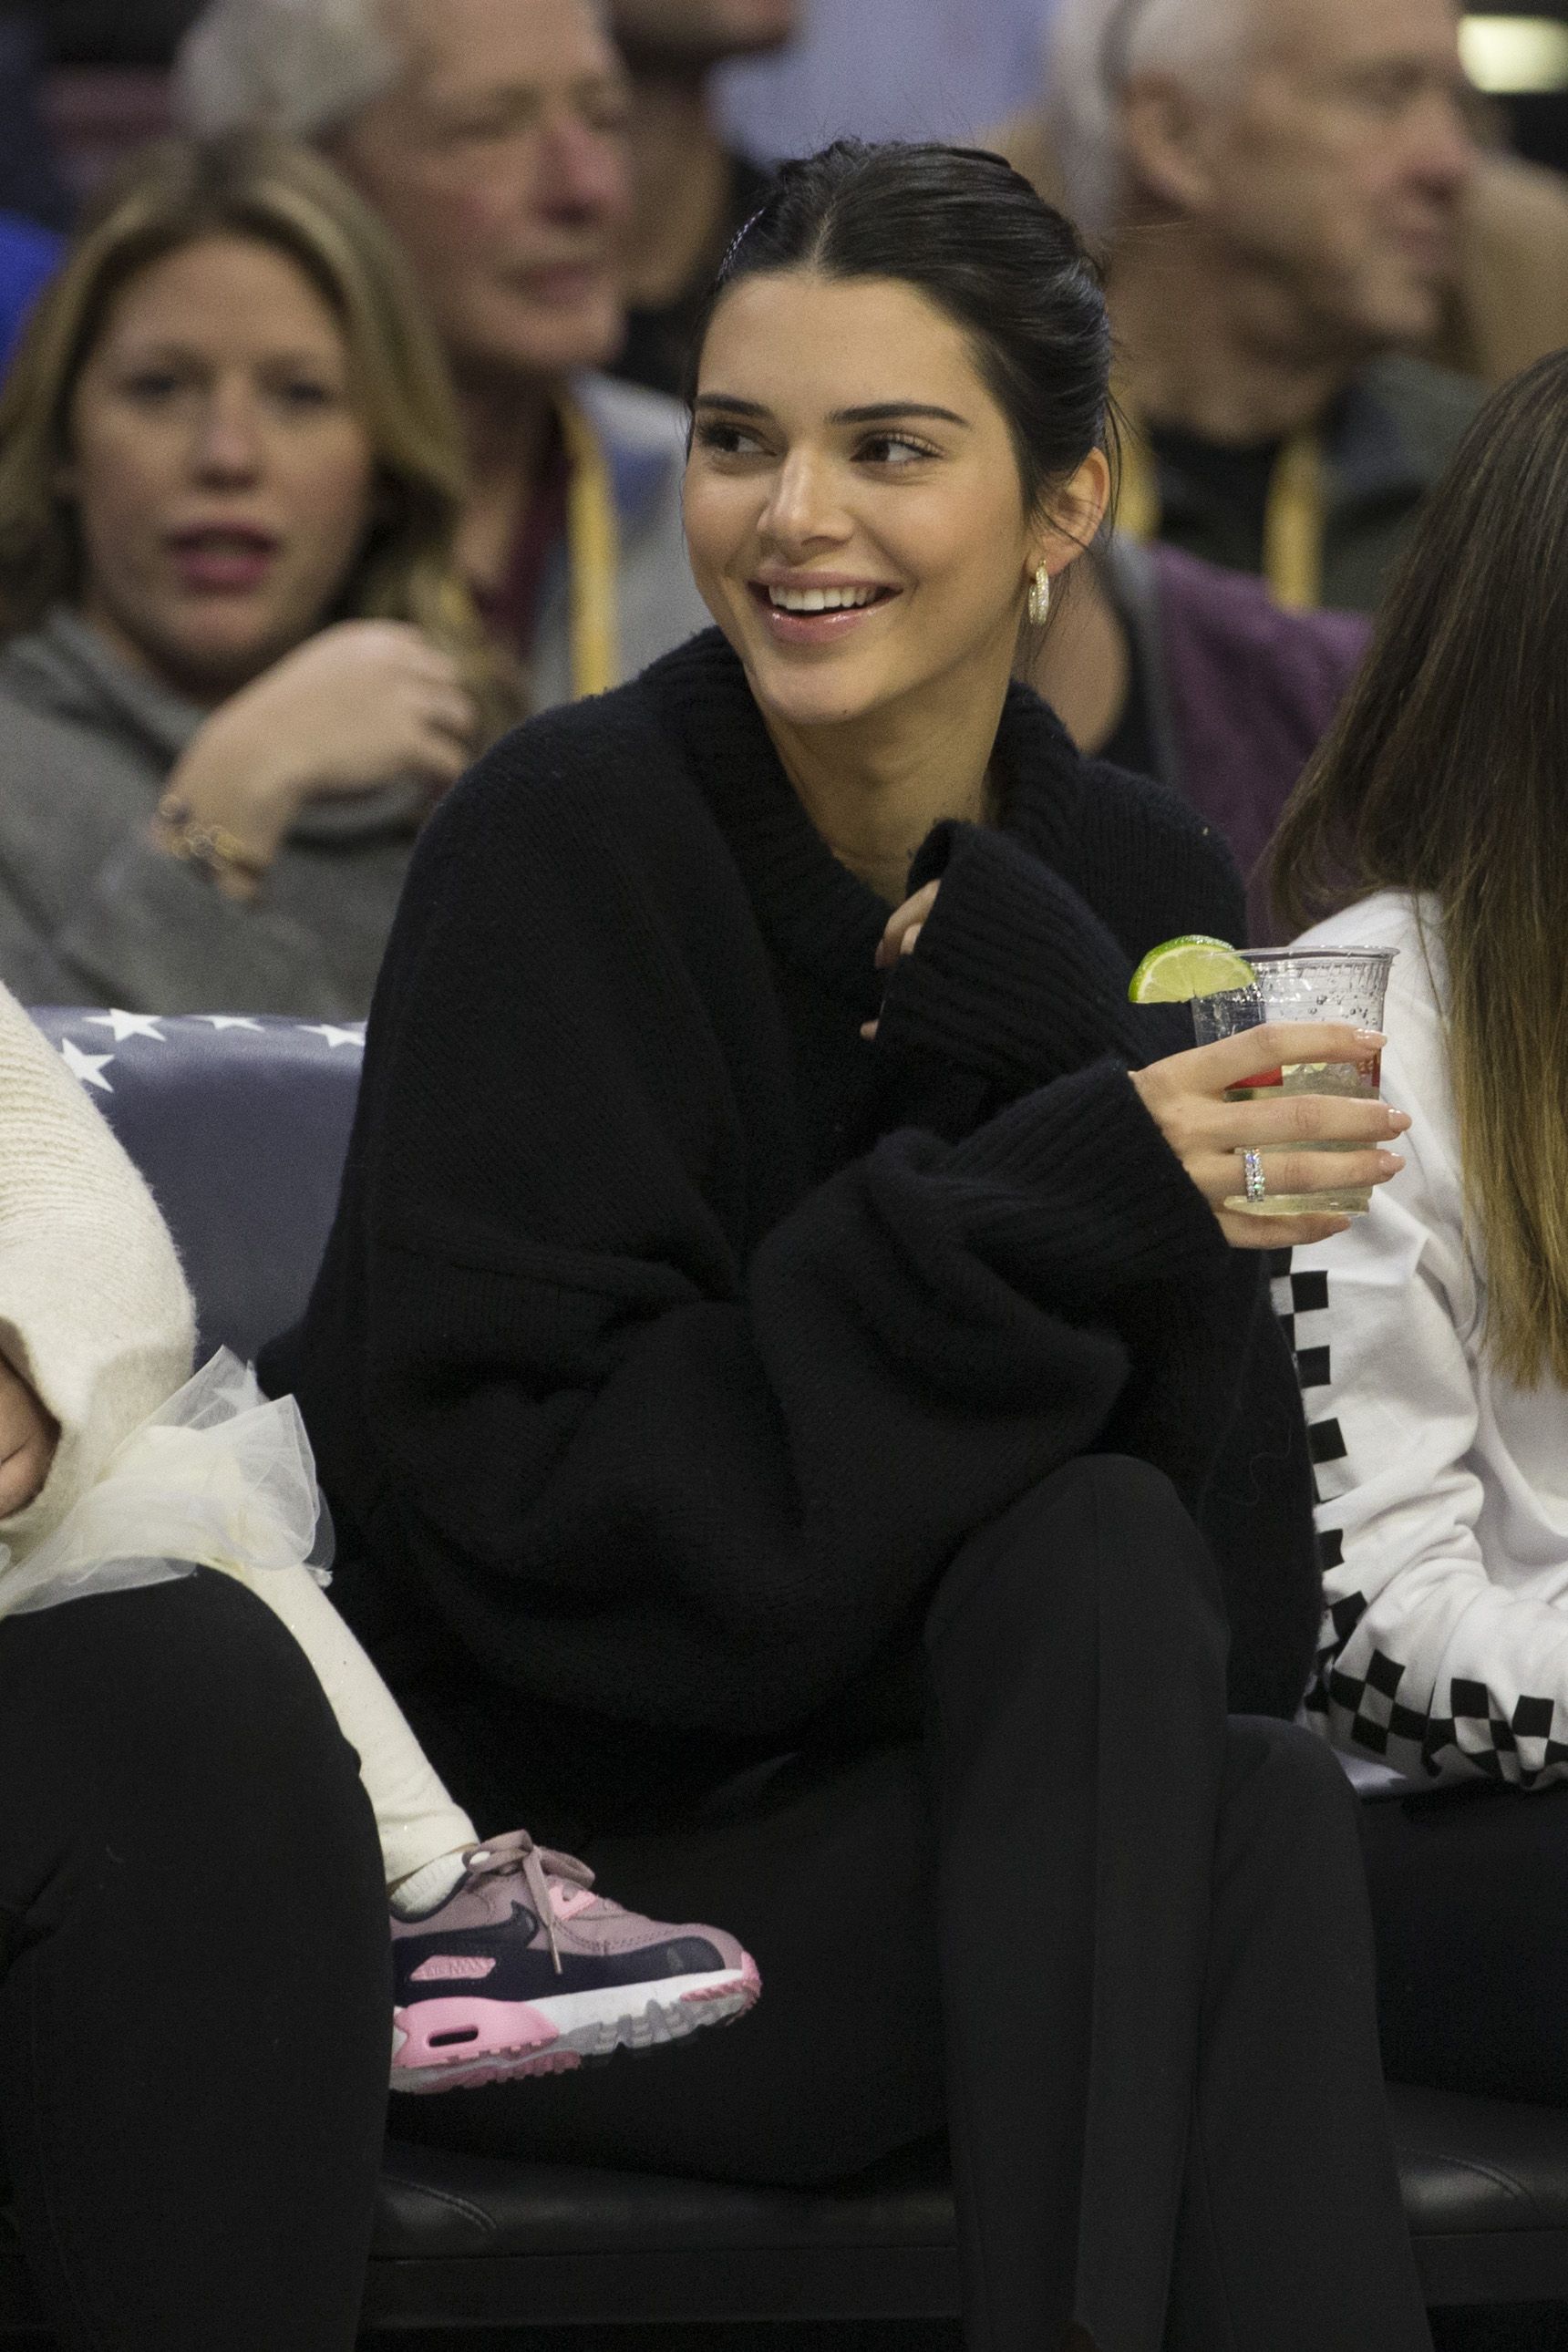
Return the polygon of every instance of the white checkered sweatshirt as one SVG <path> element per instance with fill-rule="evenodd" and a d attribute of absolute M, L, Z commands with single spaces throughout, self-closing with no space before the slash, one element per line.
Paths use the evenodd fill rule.
<path fill-rule="evenodd" d="M 1384 1094 L 1415 1120 L 1401 1147 L 1409 1162 L 1345 1236 L 1295 1253 L 1274 1289 L 1295 1349 L 1310 1433 L 1325 1572 L 1323 1636 L 1307 1717 L 1345 1750 L 1371 1755 L 1408 1774 L 1447 1780 L 1484 1776 L 1529 1788 L 1560 1780 L 1568 1765 L 1568 1398 L 1550 1380 L 1534 1392 L 1519 1390 L 1489 1360 L 1482 1344 L 1487 1283 L 1477 1235 L 1466 1232 L 1458 1138 L 1443 1032 L 1440 937 L 1428 913 L 1431 969 L 1409 898 L 1385 891 L 1306 933 L 1307 943 L 1396 948 L 1386 1022 Z"/>

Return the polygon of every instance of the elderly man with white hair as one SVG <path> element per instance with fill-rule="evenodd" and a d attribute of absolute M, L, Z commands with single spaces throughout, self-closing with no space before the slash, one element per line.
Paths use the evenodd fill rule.
<path fill-rule="evenodd" d="M 625 325 L 616 253 L 629 209 L 626 78 L 596 0 L 212 0 L 184 44 L 177 69 L 178 106 L 188 128 L 210 135 L 261 123 L 319 145 L 382 213 L 403 244 L 447 349 L 468 430 L 474 488 L 461 552 L 491 625 L 524 657 L 534 708 L 613 686 L 707 623 L 686 562 L 679 510 L 684 424 L 676 404 L 598 373 L 621 343 Z"/>
<path fill-rule="evenodd" d="M 1220 563 L 1267 575 L 1282 604 L 1371 609 L 1415 505 L 1444 463 L 1478 402 L 1476 387 L 1412 354 L 1434 337 L 1455 270 L 1460 208 L 1475 168 L 1453 0 L 1058 0 L 1048 37 L 1046 114 L 1070 210 L 1109 247 L 1113 314 L 1124 355 L 1123 398 L 1145 434 L 1131 453 L 1123 525 Z"/>

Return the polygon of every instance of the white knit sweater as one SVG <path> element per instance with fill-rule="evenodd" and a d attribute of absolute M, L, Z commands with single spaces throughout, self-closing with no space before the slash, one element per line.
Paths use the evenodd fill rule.
<path fill-rule="evenodd" d="M 31 1384 L 60 1424 L 61 1436 L 47 1483 L 31 1506 L 0 1524 L 0 1538 L 19 1564 L 94 1485 L 116 1448 L 182 1387 L 191 1374 L 195 1333 L 193 1307 L 167 1228 L 142 1177 L 66 1066 L 10 994 L 0 987 L 0 1350 Z M 233 1572 L 272 1609 L 300 1642 L 362 1764 L 362 1775 L 374 1808 L 389 1885 L 476 1843 L 473 1823 L 454 1805 L 369 1660 L 308 1570 L 299 1566 Z"/>
<path fill-rule="evenodd" d="M 0 988 L 0 1350 L 31 1384 L 60 1425 L 60 1440 L 46 1486 L 29 1507 L 0 1525 L 0 1538 L 17 1558 L 55 1528 L 98 1475 L 115 1447 L 190 1377 L 195 1336 L 192 1303 L 167 1230 L 142 1177 L 73 1076 L 10 993 Z"/>
<path fill-rule="evenodd" d="M 1531 1788 L 1561 1778 L 1568 1765 L 1568 1396 L 1549 1380 L 1536 1391 L 1521 1391 L 1489 1361 L 1483 1345 L 1487 1271 L 1466 1220 L 1441 1009 L 1445 982 L 1434 918 L 1427 923 L 1436 970 L 1429 971 L 1410 898 L 1383 892 L 1305 934 L 1307 943 L 1382 945 L 1398 950 L 1387 1007 L 1384 1094 L 1415 1120 L 1401 1146 L 1409 1162 L 1343 1237 L 1296 1253 L 1276 1298 L 1292 1323 L 1315 1460 L 1326 1564 L 1324 1643 L 1308 1715 L 1340 1746 L 1411 1773 L 1447 1780 L 1483 1775 Z"/>

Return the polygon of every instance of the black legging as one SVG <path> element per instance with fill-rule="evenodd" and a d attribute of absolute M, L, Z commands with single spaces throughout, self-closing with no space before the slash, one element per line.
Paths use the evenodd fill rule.
<path fill-rule="evenodd" d="M 58 2341 L 78 2352 L 346 2352 L 354 2341 L 384 2123 L 391 2024 L 388 1934 L 378 1843 L 355 1764 L 301 1652 L 265 1606 L 229 1580 L 205 1571 L 184 1580 L 0 1621 L 0 2133 L 25 2246 Z"/>
<path fill-rule="evenodd" d="M 395 2106 L 395 2129 L 475 2148 L 796 2185 L 830 2181 L 950 2126 L 960 2201 L 968 2339 L 973 2352 L 1058 2352 L 1074 2318 L 1106 2352 L 1415 2352 L 1430 2344 L 1398 2199 L 1375 2038 L 1370 1938 L 1352 1800 L 1336 1764 L 1310 1734 L 1263 1719 L 1226 1719 L 1218 1583 L 1205 1549 L 1166 1481 L 1140 1464 L 1100 1458 L 1062 1471 L 965 1548 L 942 1585 L 928 1622 L 931 1728 L 927 1742 L 809 1770 L 800 1762 L 666 1837 L 603 1837 L 587 1849 L 608 1890 L 659 1917 L 710 1917 L 740 1932 L 761 1962 L 765 1993 L 754 2015 L 664 2060 Z"/>
<path fill-rule="evenodd" d="M 1377 1939 L 1380 2010 L 1387 2072 L 1395 2080 L 1502 2098 L 1568 2106 L 1568 2007 L 1563 1969 L 1564 1924 L 1568 1919 L 1568 1787 L 1559 1784 L 1533 1792 L 1483 1783 L 1363 1804 L 1362 1824 Z"/>

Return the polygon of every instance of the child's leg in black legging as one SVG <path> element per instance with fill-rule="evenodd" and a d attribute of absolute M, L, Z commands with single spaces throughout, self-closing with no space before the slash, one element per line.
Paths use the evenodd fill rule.
<path fill-rule="evenodd" d="M 81 2352 L 346 2352 L 354 2339 L 384 2120 L 391 2030 L 387 1926 L 378 1844 L 353 1759 L 296 1643 L 260 1602 L 226 1578 L 205 1571 L 183 1580 L 0 1621 L 0 2129 L 27 2254 L 60 2344 Z"/>

